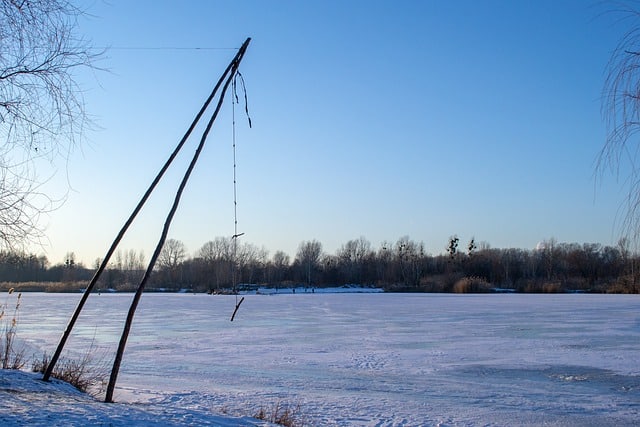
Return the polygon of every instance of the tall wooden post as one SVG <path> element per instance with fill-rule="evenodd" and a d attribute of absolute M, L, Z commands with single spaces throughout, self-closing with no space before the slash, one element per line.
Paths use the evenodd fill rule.
<path fill-rule="evenodd" d="M 161 235 L 145 273 L 137 289 L 130 307 L 128 313 L 115 358 L 106 392 L 105 402 L 113 402 L 113 394 L 123 355 L 133 319 L 141 296 L 164 244 L 172 221 L 179 204 L 182 194 L 199 157 L 208 135 L 216 118 L 222 106 L 226 92 L 235 75 L 249 43 L 251 39 L 247 38 L 223 75 L 220 79 L 226 79 L 216 107 L 201 138 L 200 142 L 186 171 L 174 198 L 174 201 L 165 221 Z"/>
<path fill-rule="evenodd" d="M 217 92 L 224 81 L 224 77 L 233 67 L 234 62 L 238 55 L 234 59 L 228 66 L 224 73 L 199 111 L 184 135 L 143 196 L 119 232 L 84 292 L 75 310 L 66 327 L 55 351 L 45 371 L 43 378 L 44 381 L 49 381 L 51 375 L 74 326 L 90 294 L 104 271 L 117 247 L 128 229 L 160 181 L 164 174 L 181 150 L 194 129 L 214 98 Z M 250 39 L 247 39 L 243 45 L 245 49 Z"/>

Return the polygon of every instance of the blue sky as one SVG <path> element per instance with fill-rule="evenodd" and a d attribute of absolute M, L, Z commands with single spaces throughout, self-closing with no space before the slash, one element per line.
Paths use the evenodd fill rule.
<path fill-rule="evenodd" d="M 329 254 L 348 241 L 364 235 L 375 248 L 406 235 L 424 244 L 431 254 L 443 253 L 448 237 L 456 233 L 465 244 L 473 237 L 494 247 L 533 248 L 539 241 L 553 237 L 561 242 L 616 244 L 619 237 L 620 208 L 626 194 L 622 179 L 610 174 L 596 179 L 593 166 L 606 135 L 600 109 L 606 62 L 624 30 L 601 2 L 577 1 L 225 1 L 116 0 L 90 3 L 80 31 L 97 46 L 111 46 L 99 65 L 109 70 L 78 75 L 90 113 L 97 124 L 46 187 L 62 194 L 70 186 L 67 202 L 46 218 L 48 240 L 43 250 L 54 264 L 71 250 L 88 265 L 103 255 L 133 207 L 188 126 L 218 78 L 245 38 L 253 37 L 240 69 L 246 82 L 253 129 L 249 129 L 240 110 L 236 114 L 239 231 L 244 240 L 274 252 L 282 249 L 293 257 L 301 240 L 318 239 Z M 169 236 L 183 241 L 192 255 L 208 240 L 233 234 L 231 103 L 227 102 L 189 185 Z M 121 246 L 151 254 L 178 181 L 197 142 L 195 138 Z"/>

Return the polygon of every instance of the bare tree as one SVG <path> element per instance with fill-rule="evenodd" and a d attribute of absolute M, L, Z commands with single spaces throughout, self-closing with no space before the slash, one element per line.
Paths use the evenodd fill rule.
<path fill-rule="evenodd" d="M 85 113 L 84 102 L 74 74 L 79 68 L 92 66 L 101 53 L 92 52 L 87 42 L 76 35 L 77 20 L 84 12 L 67 0 L 0 0 L 0 245 L 11 248 L 41 237 L 41 230 L 38 225 L 39 215 L 52 207 L 53 202 L 38 191 L 43 182 L 35 175 L 35 160 L 41 158 L 51 161 L 61 156 L 66 157 L 80 137 L 89 122 Z"/>
<path fill-rule="evenodd" d="M 145 260 L 144 252 L 141 250 L 139 254 L 133 249 L 124 252 L 124 258 L 119 250 L 115 259 L 121 258 L 121 273 L 124 286 L 132 286 L 139 281 L 139 279 L 146 265 Z"/>
<path fill-rule="evenodd" d="M 169 285 L 176 286 L 182 283 L 182 263 L 185 261 L 187 252 L 186 248 L 183 242 L 175 239 L 169 239 L 165 241 L 160 252 L 157 260 L 157 264 L 162 274 L 166 275 L 166 279 L 169 281 Z"/>
<path fill-rule="evenodd" d="M 361 236 L 359 239 L 350 240 L 340 248 L 337 250 L 337 257 L 346 277 L 346 280 L 352 283 L 356 283 L 363 284 L 363 273 L 366 261 L 372 256 L 372 251 L 370 242 L 365 238 Z"/>
<path fill-rule="evenodd" d="M 159 268 L 171 270 L 176 268 L 185 260 L 187 251 L 183 242 L 175 239 L 168 239 L 163 246 L 157 261 Z"/>
<path fill-rule="evenodd" d="M 383 241 L 375 257 L 375 266 L 376 276 L 381 283 L 393 283 L 395 279 L 393 276 L 393 269 L 394 259 L 393 244 L 387 241 Z"/>
<path fill-rule="evenodd" d="M 537 245 L 537 251 L 540 255 L 541 264 L 546 274 L 546 279 L 549 280 L 554 279 L 557 272 L 557 267 L 559 263 L 560 251 L 557 240 L 553 237 L 543 241 Z"/>
<path fill-rule="evenodd" d="M 208 276 L 212 276 L 214 280 L 212 284 L 218 289 L 225 285 L 232 285 L 233 254 L 233 243 L 231 238 L 227 237 L 217 237 L 212 241 L 207 242 L 198 250 L 198 256 L 203 260 L 205 272 Z"/>
<path fill-rule="evenodd" d="M 39 243 L 42 236 L 42 231 L 38 226 L 41 213 L 49 210 L 52 205 L 51 200 L 38 191 L 38 185 L 29 167 L 12 162 L 5 157 L 3 152 L 7 150 L 5 145 L 1 143 L 0 153 L 0 248 L 19 252 L 24 244 L 31 241 Z M 3 124 L 0 116 L 0 131 Z"/>
<path fill-rule="evenodd" d="M 405 286 L 410 286 L 415 287 L 419 286 L 421 277 L 423 273 L 425 253 L 424 243 L 412 241 L 408 236 L 403 236 L 395 243 L 395 250 L 399 263 L 402 276 Z"/>
<path fill-rule="evenodd" d="M 311 287 L 312 281 L 312 273 L 317 269 L 322 253 L 322 244 L 316 240 L 310 241 L 303 241 L 299 246 L 295 261 L 298 263 L 307 279 L 307 286 Z"/>
<path fill-rule="evenodd" d="M 276 251 L 273 256 L 270 264 L 274 268 L 271 276 L 271 280 L 276 283 L 279 283 L 283 281 L 286 275 L 286 273 L 290 265 L 290 256 L 283 251 Z"/>
<path fill-rule="evenodd" d="M 621 18 L 618 24 L 625 24 L 628 29 L 623 35 L 613 52 L 607 65 L 607 75 L 603 89 L 602 110 L 607 128 L 606 140 L 597 162 L 596 169 L 600 174 L 610 169 L 629 186 L 625 205 L 626 214 L 623 224 L 623 233 L 631 236 L 636 240 L 640 235 L 640 171 L 637 167 L 640 153 L 638 143 L 637 134 L 640 130 L 640 11 L 627 4 L 621 4 L 623 8 L 613 11 L 620 14 Z"/>
<path fill-rule="evenodd" d="M 289 267 L 290 261 L 290 256 L 283 251 L 276 251 L 273 256 L 272 261 L 275 268 L 282 270 L 284 270 Z"/>

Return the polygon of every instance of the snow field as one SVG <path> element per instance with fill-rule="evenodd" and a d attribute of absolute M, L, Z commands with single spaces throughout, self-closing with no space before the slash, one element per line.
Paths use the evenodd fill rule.
<path fill-rule="evenodd" d="M 144 294 L 136 316 L 120 373 L 115 399 L 139 407 L 163 407 L 190 412 L 194 418 L 206 414 L 252 415 L 279 402 L 300 407 L 300 413 L 308 425 L 412 426 L 423 425 L 635 425 L 640 417 L 640 297 L 620 295 L 532 295 L 510 294 L 472 295 L 416 294 L 297 294 L 282 295 L 247 295 L 233 323 L 229 321 L 236 297 L 182 294 Z M 68 354 L 81 354 L 92 344 L 111 362 L 132 294 L 92 294 L 68 344 Z M 34 348 L 52 352 L 80 295 L 25 294 L 17 335 Z"/>

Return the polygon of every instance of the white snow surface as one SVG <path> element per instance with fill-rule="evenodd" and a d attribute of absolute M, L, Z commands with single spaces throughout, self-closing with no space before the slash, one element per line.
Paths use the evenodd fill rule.
<path fill-rule="evenodd" d="M 38 375 L 0 370 L 0 425 L 204 425 L 237 426 L 265 425 L 250 417 L 262 408 L 268 412 L 279 403 L 296 407 L 299 420 L 308 426 L 467 426 L 471 425 L 630 426 L 640 423 L 640 295 L 539 295 L 505 294 L 471 295 L 357 293 L 298 293 L 294 294 L 246 295 L 233 323 L 229 319 L 238 300 L 233 296 L 178 294 L 144 294 L 136 314 L 114 397 L 117 404 L 105 404 L 64 385 L 43 383 Z M 62 356 L 79 357 L 89 349 L 103 355 L 110 368 L 132 294 L 111 294 L 91 295 Z M 52 352 L 80 296 L 75 294 L 24 294 L 17 335 L 33 353 Z"/>
<path fill-rule="evenodd" d="M 177 426 L 190 425 L 230 427 L 268 425 L 248 416 L 243 418 L 215 415 L 211 412 L 191 408 L 186 405 L 181 406 L 171 405 L 170 400 L 158 403 L 130 404 L 117 403 L 107 404 L 97 400 L 66 383 L 54 379 L 49 382 L 43 382 L 41 374 L 11 370 L 0 370 L 0 426 L 118 426 Z"/>

